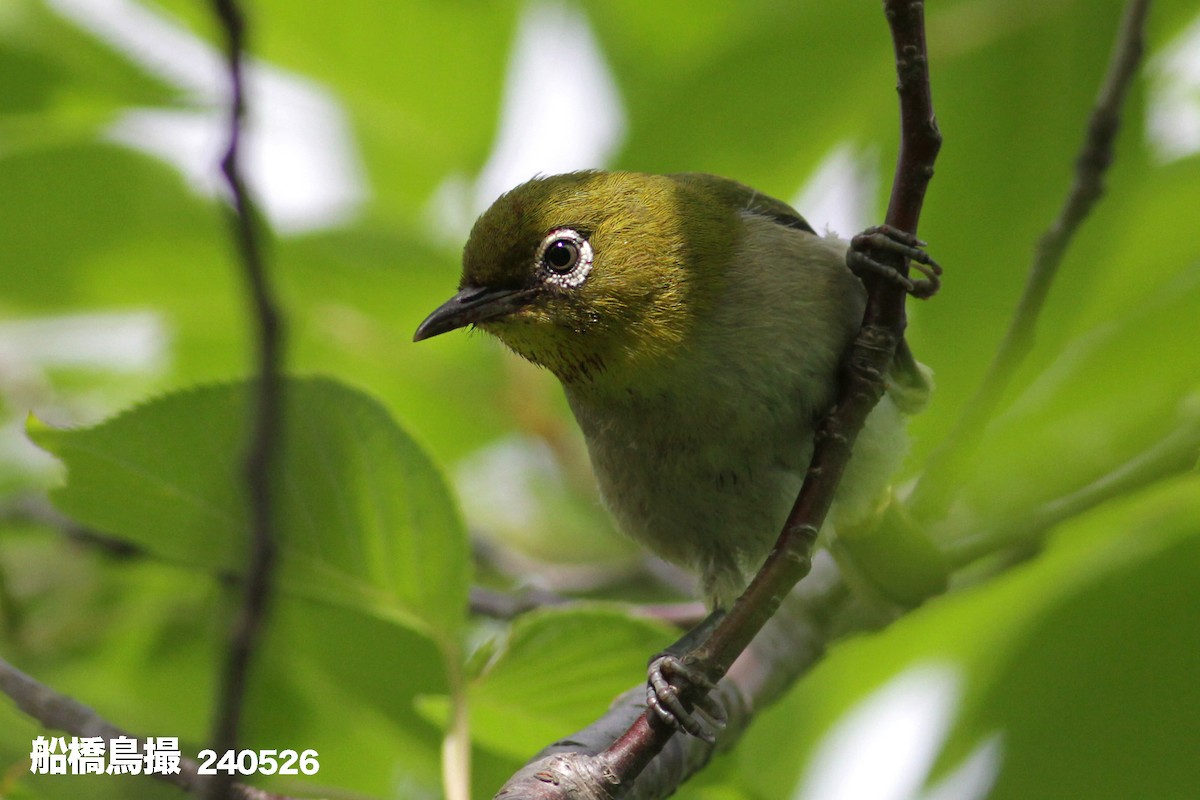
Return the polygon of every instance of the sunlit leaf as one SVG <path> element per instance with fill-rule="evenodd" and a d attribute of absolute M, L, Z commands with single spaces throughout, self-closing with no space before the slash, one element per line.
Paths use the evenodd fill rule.
<path fill-rule="evenodd" d="M 463 619 L 469 570 L 464 530 L 440 475 L 419 448 L 374 401 L 340 384 L 324 379 L 299 379 L 286 382 L 282 459 L 277 474 L 275 519 L 282 555 L 280 583 L 290 591 L 346 605 L 446 635 L 456 632 Z M 239 573 L 246 556 L 248 526 L 240 457 L 244 443 L 249 395 L 247 384 L 206 387 L 161 397 L 88 429 L 54 429 L 32 420 L 29 432 L 38 444 L 61 458 L 68 468 L 67 484 L 53 494 L 57 506 L 80 522 L 136 543 L 169 560 L 213 571 Z"/>
<path fill-rule="evenodd" d="M 516 621 L 486 670 L 469 688 L 473 739 L 480 745 L 515 758 L 525 756 L 582 727 L 607 710 L 616 696 L 644 680 L 649 655 L 660 651 L 675 638 L 670 627 L 600 606 L 569 609 L 549 609 L 524 615 Z M 446 712 L 440 703 L 426 705 L 429 714 L 440 717 Z"/>

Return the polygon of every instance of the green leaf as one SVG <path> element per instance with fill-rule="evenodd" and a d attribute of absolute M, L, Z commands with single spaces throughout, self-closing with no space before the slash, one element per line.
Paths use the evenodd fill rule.
<path fill-rule="evenodd" d="M 1057 360 L 1030 381 L 1010 408 L 994 422 L 981 447 L 977 470 L 966 492 L 974 507 L 990 519 L 1002 519 L 1096 479 L 1174 430 L 1186 416 L 1187 398 L 1200 390 L 1200 352 L 1183 332 L 1194 326 L 1195 309 L 1200 300 L 1200 265 L 1200 261 L 1179 266 L 1174 277 L 1146 301 L 1128 304 L 1119 317 L 1091 328 L 1061 348 Z"/>
<path fill-rule="evenodd" d="M 376 401 L 328 379 L 291 379 L 285 383 L 283 445 L 273 501 L 281 557 L 278 581 L 286 591 L 346 606 L 416 627 L 442 641 L 453 639 L 465 616 L 469 563 L 464 529 L 441 475 L 422 451 Z M 31 417 L 27 430 L 37 444 L 62 459 L 68 469 L 68 483 L 53 493 L 54 504 L 79 522 L 134 542 L 168 560 L 208 570 L 239 572 L 245 559 L 248 525 L 241 468 L 250 383 L 209 386 L 167 395 L 90 428 L 53 429 Z"/>
<path fill-rule="evenodd" d="M 470 685 L 468 693 L 471 716 L 471 735 L 475 742 L 496 752 L 523 759 L 545 745 L 591 723 L 609 707 L 616 696 L 644 680 L 648 656 L 666 647 L 676 636 L 669 626 L 630 616 L 617 608 L 594 606 L 541 610 L 522 616 L 513 625 L 506 641 L 484 674 Z M 442 721 L 448 711 L 440 698 L 428 698 L 420 707 L 429 716 Z"/>
<path fill-rule="evenodd" d="M 1102 509 L 1071 524 L 1063 534 L 1060 550 L 1082 568 L 1056 592 L 1044 594 L 1044 604 L 1007 646 L 995 652 L 990 675 L 964 709 L 959 731 L 946 750 L 951 757 L 988 731 L 1003 731 L 1003 767 L 990 797 L 1186 798 L 1200 781 L 1200 762 L 1194 757 L 1200 724 L 1195 710 L 1200 706 L 1200 639 L 1195 622 L 1200 611 L 1200 589 L 1195 580 L 1200 564 L 1200 483 L 1188 476 L 1146 493 L 1137 500 Z"/>

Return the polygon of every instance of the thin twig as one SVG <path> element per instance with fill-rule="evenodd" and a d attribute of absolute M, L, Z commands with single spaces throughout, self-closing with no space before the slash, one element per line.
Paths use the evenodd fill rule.
<path fill-rule="evenodd" d="M 10 498 L 0 504 L 0 522 L 11 523 L 27 523 L 45 527 L 57 531 L 69 540 L 117 558 L 140 558 L 148 555 L 144 548 L 138 545 L 76 522 L 54 508 L 44 494 L 26 494 Z"/>
<path fill-rule="evenodd" d="M 214 12 L 227 38 L 227 64 L 231 96 L 229 114 L 229 142 L 221 167 L 229 188 L 235 213 L 233 221 L 234 236 L 251 297 L 254 320 L 257 326 L 257 378 L 251 418 L 251 431 L 244 466 L 250 504 L 251 545 L 240 608 L 231 630 L 227 658 L 218 693 L 212 746 L 219 754 L 236 748 L 250 661 L 260 639 L 269 601 L 275 555 L 271 484 L 281 425 L 282 387 L 280 368 L 283 341 L 282 323 L 274 301 L 255 224 L 254 209 L 240 170 L 240 146 L 245 107 L 245 76 L 243 66 L 245 25 L 237 0 L 212 0 Z M 219 773 L 209 786 L 209 797 L 213 800 L 228 798 L 232 777 Z"/>
<path fill-rule="evenodd" d="M 943 517 L 962 483 L 962 477 L 1016 371 L 1032 349 L 1037 322 L 1064 255 L 1078 229 L 1104 193 L 1106 173 L 1113 160 L 1114 141 L 1120 125 L 1123 102 L 1144 52 L 1144 28 L 1150 0 L 1130 0 L 1124 11 L 1105 78 L 1090 117 L 1082 149 L 1076 161 L 1075 178 L 1059 214 L 1041 238 L 1035 250 L 1022 295 L 1008 329 L 980 385 L 937 450 L 932 453 L 910 497 L 910 507 L 917 518 L 933 522 Z"/>
<path fill-rule="evenodd" d="M 10 587 L 4 563 L 0 563 L 0 635 L 14 642 L 20 641 L 23 637 L 25 618 L 23 610 Z"/>
<path fill-rule="evenodd" d="M 1037 545 L 1051 528 L 1066 520 L 1079 515 L 1111 499 L 1128 494 L 1191 470 L 1200 455 L 1200 414 L 1193 414 L 1159 441 L 1093 481 L 1069 493 L 1048 501 L 1014 519 L 987 528 L 971 536 L 958 536 L 941 546 L 951 565 L 961 567 L 1011 548 L 1024 550 Z"/>
<path fill-rule="evenodd" d="M 61 694 L 32 678 L 0 658 L 0 691 L 12 699 L 19 709 L 49 729 L 64 731 L 78 737 L 99 737 L 106 741 L 121 737 L 139 739 L 97 715 L 92 709 L 65 695 Z M 179 774 L 147 773 L 152 777 L 171 784 L 190 793 L 197 793 L 203 789 L 205 778 L 198 773 L 199 762 L 187 757 L 181 757 Z M 292 800 L 287 797 L 240 784 L 233 783 L 230 796 L 236 800 Z"/>
<path fill-rule="evenodd" d="M 894 282 L 867 278 L 868 302 L 862 328 L 852 347 L 834 410 L 822 422 L 814 438 L 814 451 L 804 484 L 772 552 L 745 592 L 703 642 L 684 657 L 686 662 L 716 684 L 761 630 L 799 580 L 810 571 L 817 534 L 830 507 L 856 437 L 870 411 L 883 394 L 885 374 L 903 334 L 905 293 Z M 922 3 L 918 0 L 885 0 L 884 7 L 894 41 L 901 111 L 901 151 L 886 222 L 892 226 L 915 234 L 923 200 L 941 140 L 933 115 L 929 85 Z M 626 789 L 670 741 L 673 731 L 648 713 L 641 714 L 602 754 L 557 757 L 553 775 L 542 771 L 513 777 L 498 797 L 582 797 L 580 786 L 591 787 L 601 797 L 608 786 Z M 694 703 L 704 690 L 694 687 L 680 694 L 685 703 Z M 902 262 L 895 266 L 904 275 L 907 265 Z M 718 687 L 728 706 L 728 692 Z"/>
<path fill-rule="evenodd" d="M 469 598 L 469 612 L 473 615 L 499 620 L 512 620 L 530 611 L 540 608 L 564 605 L 573 602 L 570 598 L 552 592 L 530 589 L 515 593 L 510 593 L 479 586 L 471 586 Z"/>
<path fill-rule="evenodd" d="M 881 629 L 897 619 L 885 608 L 857 602 L 833 559 L 822 553 L 814 561 L 813 572 L 795 590 L 718 686 L 719 696 L 729 714 L 729 724 L 716 747 L 694 737 L 673 737 L 621 800 L 657 800 L 672 793 L 710 759 L 715 750 L 732 748 L 758 712 L 773 703 L 793 682 L 808 672 L 833 642 L 848 635 Z M 993 577 L 995 571 L 980 573 L 971 570 L 979 562 L 1011 552 L 1036 552 L 1056 524 L 1088 511 L 1106 501 L 1188 473 L 1195 464 L 1200 447 L 1200 413 L 1194 408 L 1187 410 L 1178 427 L 1159 442 L 1089 484 L 1047 502 L 1015 520 L 968 537 L 944 541 L 939 546 L 945 561 L 957 570 L 956 587 Z M 516 774 L 496 798 L 531 800 L 606 798 L 604 774 L 585 772 L 600 762 L 581 757 L 600 753 L 616 735 L 644 712 L 645 689 L 641 683 L 619 697 L 603 718 L 541 751 Z"/>
<path fill-rule="evenodd" d="M 53 507 L 44 494 L 23 494 L 8 498 L 0 503 L 0 524 L 28 524 L 50 529 L 59 533 L 67 540 L 118 559 L 138 558 L 147 554 L 137 545 L 108 535 L 77 523 Z M 1 563 L 0 565 L 0 631 L 15 641 L 23 635 L 24 611 L 11 590 Z"/>

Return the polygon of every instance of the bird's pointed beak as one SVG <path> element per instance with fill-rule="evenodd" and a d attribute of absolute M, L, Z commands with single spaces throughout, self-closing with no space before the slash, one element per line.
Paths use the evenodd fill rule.
<path fill-rule="evenodd" d="M 414 334 L 413 341 L 417 342 L 471 324 L 507 315 L 527 305 L 532 296 L 531 289 L 503 289 L 469 286 L 464 288 L 436 309 L 419 325 Z"/>

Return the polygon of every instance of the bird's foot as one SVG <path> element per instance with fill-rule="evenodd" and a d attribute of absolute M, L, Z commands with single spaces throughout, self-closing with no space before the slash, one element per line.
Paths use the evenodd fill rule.
<path fill-rule="evenodd" d="M 900 285 L 910 294 L 921 299 L 932 297 L 940 289 L 942 269 L 923 249 L 927 244 L 911 234 L 888 225 L 870 227 L 852 238 L 846 258 L 847 265 L 852 272 L 861 278 L 869 274 L 877 275 Z M 913 268 L 926 277 L 914 280 L 900 273 L 897 269 L 880 261 L 877 256 L 890 253 L 909 259 Z"/>
<path fill-rule="evenodd" d="M 716 685 L 699 670 L 687 663 L 687 656 L 679 657 L 668 652 L 656 656 L 649 664 L 647 691 L 647 704 L 660 721 L 672 728 L 686 732 L 711 744 L 715 742 L 716 735 L 726 724 L 726 715 L 720 702 L 708 694 Z M 692 694 L 695 690 L 702 692 L 694 702 L 686 703 L 682 697 Z"/>

